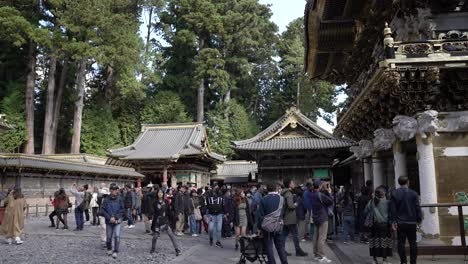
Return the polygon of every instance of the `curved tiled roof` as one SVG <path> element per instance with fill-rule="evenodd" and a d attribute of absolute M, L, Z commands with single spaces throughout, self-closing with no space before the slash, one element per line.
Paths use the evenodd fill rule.
<path fill-rule="evenodd" d="M 183 123 L 180 124 L 144 125 L 142 133 L 138 137 L 132 145 L 117 149 L 108 150 L 108 156 L 114 158 L 127 160 L 159 159 L 164 160 L 176 160 L 183 156 L 200 155 L 206 155 L 214 159 L 221 160 L 225 158 L 218 154 L 209 151 L 205 127 L 200 123 Z"/>
<path fill-rule="evenodd" d="M 266 141 L 249 143 L 237 146 L 236 148 L 240 150 L 303 150 L 322 149 L 343 148 L 347 148 L 355 144 L 351 141 L 343 139 L 338 139 L 308 138 L 276 138 Z"/>
<path fill-rule="evenodd" d="M 232 176 L 241 177 L 248 177 L 250 173 L 256 173 L 258 168 L 257 163 L 255 162 L 251 162 L 244 160 L 242 161 L 227 161 L 224 163 L 217 166 L 217 171 L 216 176 L 219 177 L 234 177 Z"/>
<path fill-rule="evenodd" d="M 63 159 L 52 158 L 38 155 L 12 154 L 0 154 L 0 167 L 7 168 L 23 168 L 45 170 L 67 172 L 77 172 L 89 174 L 102 175 L 122 176 L 129 177 L 142 178 L 144 176 L 133 169 L 115 166 L 95 164 L 86 162 L 65 160 Z"/>

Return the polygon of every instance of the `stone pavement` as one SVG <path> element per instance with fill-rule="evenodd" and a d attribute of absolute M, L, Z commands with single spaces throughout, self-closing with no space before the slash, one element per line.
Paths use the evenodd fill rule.
<path fill-rule="evenodd" d="M 143 223 L 137 223 L 136 228 L 132 229 L 122 228 L 121 241 L 121 251 L 116 261 L 106 255 L 106 251 L 101 248 L 99 237 L 100 227 L 85 226 L 84 231 L 78 232 L 48 228 L 49 222 L 46 217 L 27 219 L 25 225 L 24 244 L 20 246 L 0 244 L 0 264 L 13 263 L 126 263 L 154 263 L 163 264 L 170 263 L 179 264 L 200 263 L 204 264 L 237 263 L 240 257 L 240 253 L 234 250 L 234 238 L 223 239 L 224 249 L 209 246 L 206 233 L 196 238 L 186 236 L 178 238 L 182 249 L 182 254 L 176 258 L 169 238 L 163 234 L 158 242 L 156 255 L 151 257 L 149 253 L 151 242 L 151 236 L 145 233 Z M 345 245 L 339 240 L 334 240 L 333 243 L 329 243 L 326 248 L 326 254 L 334 263 L 343 264 L 364 264 L 371 263 L 371 259 L 368 255 L 368 245 L 357 243 Z M 466 263 L 463 256 L 450 257 L 446 256 L 435 256 L 433 261 L 431 256 L 418 257 L 418 264 L 451 264 Z M 293 264 L 304 264 L 315 263 L 312 254 L 312 243 L 305 242 L 300 244 L 304 251 L 309 253 L 309 257 L 288 257 L 288 263 Z M 290 238 L 287 243 L 287 251 L 294 254 L 294 248 Z M 70 228 L 74 228 L 73 214 L 69 215 Z M 389 259 L 390 263 L 398 264 L 398 258 Z M 280 263 L 278 258 L 276 263 Z"/>

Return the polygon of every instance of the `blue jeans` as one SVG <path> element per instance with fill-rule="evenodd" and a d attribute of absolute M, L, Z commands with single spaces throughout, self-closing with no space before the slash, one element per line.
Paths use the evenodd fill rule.
<path fill-rule="evenodd" d="M 208 221 L 208 231 L 210 239 L 213 239 L 213 234 L 216 241 L 221 241 L 221 233 L 222 229 L 223 215 L 221 214 L 217 214 L 219 215 L 207 215 Z"/>
<path fill-rule="evenodd" d="M 129 225 L 134 225 L 134 220 L 132 214 L 132 210 L 131 208 L 127 208 L 126 210 L 127 214 L 128 225 L 131 226 Z"/>
<path fill-rule="evenodd" d="M 118 253 L 119 252 L 120 236 L 120 232 L 121 228 L 120 224 L 106 224 L 106 240 L 107 248 L 108 250 L 112 250 L 112 239 L 114 236 L 114 252 Z"/>
<path fill-rule="evenodd" d="M 77 206 L 74 210 L 75 215 L 76 227 L 78 230 L 82 230 L 84 225 L 84 220 L 83 209 Z"/>
<path fill-rule="evenodd" d="M 283 239 L 283 235 L 281 232 L 271 233 L 264 231 L 263 232 L 263 238 L 266 250 L 266 254 L 268 259 L 268 264 L 276 264 L 275 255 L 273 251 L 273 244 L 274 244 L 279 256 L 280 260 L 282 264 L 288 264 L 284 241 Z"/>
<path fill-rule="evenodd" d="M 193 214 L 189 216 L 189 221 L 191 234 L 198 234 L 199 232 L 198 227 L 199 229 L 199 226 L 195 218 L 195 215 Z"/>
<path fill-rule="evenodd" d="M 344 231 L 343 232 L 344 237 L 344 241 L 348 241 L 348 235 L 351 239 L 351 241 L 354 241 L 355 225 L 355 220 L 353 216 L 343 216 Z"/>

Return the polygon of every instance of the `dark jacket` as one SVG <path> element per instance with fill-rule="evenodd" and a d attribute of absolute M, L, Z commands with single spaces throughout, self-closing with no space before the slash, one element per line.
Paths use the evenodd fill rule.
<path fill-rule="evenodd" d="M 149 216 L 153 214 L 153 205 L 155 198 L 155 193 L 153 192 L 149 192 L 144 194 L 141 205 L 141 210 L 142 214 L 149 215 Z"/>
<path fill-rule="evenodd" d="M 90 205 L 91 197 L 92 199 L 92 194 L 90 192 L 86 191 L 84 193 L 84 209 L 89 209 Z"/>
<path fill-rule="evenodd" d="M 293 225 L 297 224 L 296 209 L 296 205 L 294 201 L 294 196 L 290 190 L 286 189 L 287 190 L 284 190 L 282 194 L 285 199 L 286 204 L 286 208 L 284 218 L 284 225 Z"/>
<path fill-rule="evenodd" d="M 153 207 L 154 214 L 153 215 L 153 219 L 151 227 L 151 230 L 154 232 L 156 228 L 161 228 L 159 227 L 168 224 L 169 216 L 169 206 L 167 202 L 163 199 L 162 201 L 159 200 L 154 202 Z"/>
<path fill-rule="evenodd" d="M 223 212 L 226 218 L 227 219 L 223 221 L 226 221 L 230 223 L 232 220 L 232 219 L 234 212 L 234 203 L 232 198 L 228 196 L 224 196 L 224 201 L 223 205 L 224 209 Z"/>
<path fill-rule="evenodd" d="M 328 213 L 327 208 L 332 205 L 333 205 L 333 201 L 330 195 L 322 193 L 322 192 L 315 191 L 309 196 L 311 197 L 312 211 L 312 217 L 315 225 L 320 225 L 326 221 L 328 221 Z"/>
<path fill-rule="evenodd" d="M 190 215 L 194 214 L 194 209 L 200 206 L 201 206 L 199 197 L 193 197 L 193 196 L 189 199 L 188 210 L 188 215 Z"/>
<path fill-rule="evenodd" d="M 263 219 L 265 216 L 277 210 L 279 206 L 280 200 L 281 195 L 274 193 L 269 193 L 268 195 L 264 196 L 260 202 L 259 207 L 256 213 L 256 217 L 257 221 L 258 229 L 262 229 L 261 224 L 262 226 Z M 284 211 L 286 207 L 286 203 L 284 200 L 282 211 L 282 212 L 284 216 Z"/>
<path fill-rule="evenodd" d="M 365 209 L 367 205 L 371 199 L 371 196 L 366 194 L 362 194 L 357 200 L 357 213 L 358 223 L 359 230 L 364 231 L 366 230 L 366 227 L 364 226 L 365 218 L 366 218 Z"/>
<path fill-rule="evenodd" d="M 174 205 L 173 203 L 175 213 L 178 214 L 184 214 L 188 213 L 189 209 L 189 202 L 190 198 L 188 193 L 177 192 L 177 194 L 173 197 Z"/>
<path fill-rule="evenodd" d="M 124 205 L 126 209 L 131 208 L 135 208 L 136 206 L 136 194 L 135 192 L 131 190 L 128 190 L 125 192 Z"/>
<path fill-rule="evenodd" d="M 101 215 L 105 218 L 105 223 L 109 225 L 111 217 L 115 218 L 117 222 L 121 222 L 118 220 L 122 220 L 124 211 L 124 205 L 123 201 L 120 196 L 118 196 L 108 195 L 104 200 L 100 211 Z"/>
<path fill-rule="evenodd" d="M 207 195 L 206 200 L 207 214 L 214 215 L 223 214 L 224 208 L 224 200 L 223 196 L 218 195 L 214 193 L 212 193 Z"/>
<path fill-rule="evenodd" d="M 391 197 L 390 206 L 391 210 L 390 217 L 391 217 L 390 222 L 393 223 L 414 224 L 421 223 L 422 219 L 422 216 L 418 194 L 414 191 L 406 187 L 400 187 L 400 188 L 392 192 Z"/>
<path fill-rule="evenodd" d="M 297 220 L 299 221 L 303 221 L 305 220 L 306 212 L 307 214 L 307 209 L 304 204 L 304 200 L 303 197 L 297 197 L 296 204 L 297 202 L 297 206 L 295 211 Z"/>
<path fill-rule="evenodd" d="M 303 193 L 303 197 L 304 207 L 308 210 L 312 209 L 311 199 L 310 196 L 312 192 L 309 190 L 305 190 L 304 195 Z"/>

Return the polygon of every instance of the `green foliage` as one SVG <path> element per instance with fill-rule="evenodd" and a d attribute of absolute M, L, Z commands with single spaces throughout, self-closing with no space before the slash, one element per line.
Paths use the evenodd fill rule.
<path fill-rule="evenodd" d="M 153 96 L 147 98 L 143 109 L 141 115 L 141 119 L 142 123 L 151 123 L 155 124 L 166 123 L 176 123 L 189 122 L 190 120 L 186 111 L 184 105 L 181 101 L 179 96 L 175 93 L 168 91 L 162 91 Z"/>
<path fill-rule="evenodd" d="M 234 153 L 231 147 L 231 141 L 249 138 L 258 133 L 259 128 L 252 117 L 247 112 L 243 106 L 232 99 L 229 103 L 218 104 L 214 109 L 207 114 L 210 145 L 212 150 L 218 153 L 225 155 L 231 159 Z"/>
<path fill-rule="evenodd" d="M 99 155 L 105 155 L 105 149 L 114 148 L 120 145 L 120 136 L 118 123 L 114 119 L 110 107 L 105 104 L 97 104 L 84 110 L 81 142 L 82 152 Z"/>
<path fill-rule="evenodd" d="M 0 102 L 0 113 L 5 114 L 8 125 L 12 125 L 12 129 L 7 130 L 6 132 L 0 133 L 0 151 L 9 152 L 15 152 L 22 144 L 26 139 L 26 130 L 24 112 L 24 105 L 18 102 L 24 102 L 24 90 L 22 84 L 17 82 L 7 84 L 7 88 L 6 95 Z"/>

